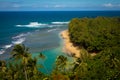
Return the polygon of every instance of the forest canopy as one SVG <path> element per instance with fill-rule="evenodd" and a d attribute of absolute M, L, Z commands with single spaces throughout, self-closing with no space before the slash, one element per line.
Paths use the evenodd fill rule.
<path fill-rule="evenodd" d="M 43 69 L 47 71 L 45 72 L 49 72 L 49 71 L 44 64 L 44 62 L 39 64 L 36 64 L 40 61 L 42 61 L 46 58 L 44 54 L 40 52 L 38 56 L 34 57 L 31 56 L 33 55 L 29 52 L 29 48 L 25 47 L 25 45 L 21 44 L 15 45 L 12 50 L 11 52 L 11 56 L 7 61 L 5 60 L 0 60 L 0 80 L 120 80 L 120 18 L 116 18 L 99 17 L 95 18 L 76 18 L 72 19 L 69 25 L 69 29 L 70 37 L 71 41 L 77 46 L 82 47 L 81 51 L 80 52 L 81 57 L 79 58 L 74 59 L 73 61 L 69 61 L 67 57 L 62 55 L 60 55 L 56 58 L 52 72 L 51 72 L 48 74 L 43 73 L 40 69 L 42 68 Z M 95 56 L 92 56 L 88 53 L 91 52 L 98 52 L 100 53 Z"/>
<path fill-rule="evenodd" d="M 113 18 L 107 17 L 98 17 L 94 18 L 76 18 L 72 19 L 70 23 L 69 24 L 69 28 L 70 38 L 72 42 L 76 45 L 80 47 L 82 47 L 86 49 L 90 52 L 98 52 L 104 50 L 105 48 L 118 46 L 119 48 L 120 46 L 120 18 L 118 17 L 111 17 Z"/>

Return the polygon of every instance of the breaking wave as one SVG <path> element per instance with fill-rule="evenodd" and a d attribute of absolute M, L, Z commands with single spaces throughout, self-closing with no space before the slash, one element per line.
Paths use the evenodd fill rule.
<path fill-rule="evenodd" d="M 8 44 L 10 45 L 5 45 L 3 48 L 7 49 L 13 46 L 12 44 Z"/>
<path fill-rule="evenodd" d="M 62 25 L 70 23 L 68 22 L 50 22 L 53 24 L 58 25 Z"/>
<path fill-rule="evenodd" d="M 1 50 L 0 49 L 0 54 L 6 53 L 5 52 L 5 50 L 13 46 L 13 44 L 11 44 L 3 46 Z"/>
<path fill-rule="evenodd" d="M 30 22 L 29 24 L 25 25 L 14 25 L 17 27 L 22 27 L 35 28 L 46 28 L 46 27 L 51 29 L 47 30 L 47 32 L 50 32 L 58 30 L 53 28 L 56 27 L 60 27 L 65 25 L 65 26 L 70 22 L 61 22 L 57 21 L 55 22 L 51 22 L 46 24 L 37 22 Z M 12 37 L 12 39 L 11 43 L 6 45 L 2 46 L 0 50 L 0 54 L 1 54 L 5 53 L 7 49 L 13 47 L 14 45 L 23 43 L 26 39 L 26 37 L 29 33 L 30 35 L 30 32 L 26 33 L 22 33 L 18 35 Z M 40 31 L 38 30 L 40 29 L 36 30 L 34 31 L 36 32 Z"/>
<path fill-rule="evenodd" d="M 22 34 L 24 33 L 20 34 L 14 37 L 11 38 L 13 39 L 20 38 L 25 36 L 27 34 Z"/>
<path fill-rule="evenodd" d="M 48 24 L 41 23 L 35 22 L 30 22 L 29 24 L 25 25 L 14 25 L 17 27 L 22 27 L 35 28 L 43 28 L 47 27 L 51 28 L 52 27 L 57 27 L 62 25 L 66 25 L 70 22 L 59 22 L 55 21 L 57 22 L 52 22 Z"/>
<path fill-rule="evenodd" d="M 58 29 L 51 29 L 46 32 L 51 32 L 56 30 Z"/>
<path fill-rule="evenodd" d="M 25 27 L 34 28 L 38 28 L 47 26 L 47 24 L 44 24 L 36 22 L 31 22 L 27 25 L 16 25 L 16 27 Z"/>
<path fill-rule="evenodd" d="M 5 53 L 5 50 L 1 49 L 0 51 L 0 55 L 1 54 Z"/>
<path fill-rule="evenodd" d="M 26 33 L 22 33 L 14 37 L 12 37 L 13 41 L 12 40 L 12 44 L 20 44 L 24 42 L 25 40 L 25 38 L 29 33 L 30 35 L 29 31 L 28 33 L 24 34 Z"/>
<path fill-rule="evenodd" d="M 12 41 L 13 44 L 20 44 L 24 42 L 25 40 L 25 38 L 21 38 L 19 39 L 15 40 L 17 41 Z"/>
<path fill-rule="evenodd" d="M 5 45 L 2 47 L 1 46 L 0 53 L 1 54 L 5 53 L 5 51 L 9 48 L 13 47 L 14 45 L 23 43 L 25 40 L 25 36 L 29 34 L 29 32 L 25 34 L 23 33 L 16 36 L 12 37 L 12 41 L 11 44 Z"/>

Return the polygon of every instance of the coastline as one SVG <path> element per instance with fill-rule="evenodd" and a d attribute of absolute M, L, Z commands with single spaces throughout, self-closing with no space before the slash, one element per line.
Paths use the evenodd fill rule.
<path fill-rule="evenodd" d="M 80 56 L 80 49 L 78 47 L 74 46 L 72 42 L 71 43 L 69 35 L 68 30 L 65 30 L 60 33 L 60 34 L 63 40 L 63 49 L 62 49 L 64 53 L 68 54 L 69 56 L 73 56 L 79 58 Z"/>

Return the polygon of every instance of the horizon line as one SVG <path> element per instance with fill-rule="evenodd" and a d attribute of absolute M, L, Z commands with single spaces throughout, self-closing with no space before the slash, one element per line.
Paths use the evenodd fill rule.
<path fill-rule="evenodd" d="M 72 12 L 77 11 L 120 11 L 120 10 L 48 10 L 49 11 L 53 12 L 52 11 L 54 12 L 65 11 L 63 12 L 68 11 L 72 11 L 70 12 L 74 11 Z M 47 12 L 47 10 L 27 10 L 13 11 L 15 10 L 6 11 L 2 10 L 4 11 L 0 11 L 1 12 Z"/>

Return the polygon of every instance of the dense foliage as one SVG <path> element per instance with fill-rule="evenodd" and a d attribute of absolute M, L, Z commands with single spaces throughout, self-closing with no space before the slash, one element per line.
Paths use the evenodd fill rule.
<path fill-rule="evenodd" d="M 11 53 L 11 55 L 12 55 L 10 59 L 6 61 L 0 61 L 0 80 L 120 80 L 120 40 L 119 42 L 120 36 L 120 19 L 118 18 L 112 18 L 98 17 L 94 19 L 90 18 L 91 19 L 86 18 L 80 19 L 77 18 L 72 20 L 70 24 L 68 25 L 70 26 L 69 29 L 71 40 L 71 41 L 82 48 L 80 52 L 81 57 L 76 59 L 75 61 L 71 62 L 67 59 L 67 57 L 61 55 L 56 58 L 55 65 L 53 71 L 49 74 L 45 74 L 41 72 L 38 68 L 42 68 L 46 70 L 46 72 L 48 72 L 47 68 L 44 65 L 38 64 L 37 65 L 38 59 L 41 60 L 45 59 L 45 55 L 44 57 L 43 53 L 40 53 L 38 57 L 32 57 L 28 50 L 25 46 L 21 44 L 15 45 Z M 100 53 L 95 56 L 94 57 L 89 54 L 89 51 L 100 51 L 98 52 Z"/>
<path fill-rule="evenodd" d="M 6 62 L 4 61 L 0 61 L 0 80 L 32 80 L 36 79 L 37 80 L 42 79 L 46 76 L 43 74 L 39 71 L 38 72 L 37 62 L 37 58 L 32 58 L 30 53 L 28 52 L 28 48 L 27 48 L 23 45 L 16 45 L 13 49 L 11 53 L 12 57 Z"/>
<path fill-rule="evenodd" d="M 43 74 L 40 70 L 39 72 L 38 68 L 42 68 L 45 69 L 45 66 L 42 67 L 42 65 L 38 65 L 37 62 L 39 58 L 42 59 L 46 58 L 45 57 L 41 52 L 37 59 L 37 57 L 32 58 L 26 47 L 23 46 L 25 45 L 16 45 L 13 50 L 12 52 L 12 56 L 10 60 L 6 62 L 7 61 L 0 61 L 0 80 L 120 80 L 120 48 L 118 47 L 114 47 L 108 48 L 104 50 L 98 54 L 94 57 L 90 56 L 90 54 L 84 49 L 82 49 L 81 53 L 81 57 L 76 59 L 74 62 L 69 62 L 67 58 L 67 57 L 61 55 L 57 57 L 55 64 L 57 64 L 56 65 L 53 70 L 49 75 L 47 74 Z"/>
<path fill-rule="evenodd" d="M 91 52 L 95 52 L 94 51 L 98 52 L 105 49 L 106 48 L 110 47 L 119 46 L 120 48 L 120 18 L 112 18 L 102 17 L 98 17 L 96 18 L 84 18 L 78 19 L 80 18 L 75 18 L 70 22 L 69 26 L 69 30 L 71 41 L 76 45 L 80 47 L 84 47 L 86 49 Z"/>

